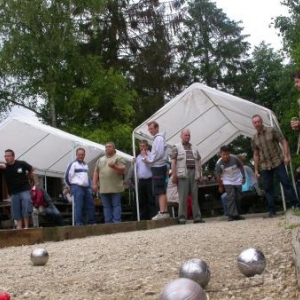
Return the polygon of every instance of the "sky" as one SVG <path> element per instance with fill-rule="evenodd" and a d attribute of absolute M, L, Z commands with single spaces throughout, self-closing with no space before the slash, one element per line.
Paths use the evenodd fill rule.
<path fill-rule="evenodd" d="M 244 22 L 240 25 L 244 28 L 243 34 L 248 34 L 252 35 L 246 39 L 253 45 L 251 46 L 256 46 L 263 40 L 271 45 L 275 50 L 279 50 L 281 47 L 281 39 L 277 36 L 278 32 L 274 27 L 269 28 L 269 25 L 272 21 L 272 17 L 276 17 L 282 15 L 287 16 L 288 12 L 286 7 L 281 5 L 279 0 L 213 0 L 218 8 L 221 8 L 231 20 Z"/>

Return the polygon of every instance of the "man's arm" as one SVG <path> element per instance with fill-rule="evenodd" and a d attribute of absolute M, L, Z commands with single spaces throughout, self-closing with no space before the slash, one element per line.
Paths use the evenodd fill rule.
<path fill-rule="evenodd" d="M 286 139 L 284 138 L 283 137 L 280 141 L 281 144 L 283 148 L 284 157 L 284 161 L 285 165 L 288 165 L 290 161 L 291 160 L 290 155 L 289 145 Z"/>
<path fill-rule="evenodd" d="M 98 172 L 95 168 L 93 175 L 93 190 L 95 193 L 98 192 L 99 188 L 99 170 Z"/>
<path fill-rule="evenodd" d="M 125 162 L 124 162 L 122 158 L 117 158 L 115 162 L 113 163 L 109 163 L 108 166 L 110 167 L 119 174 L 120 174 L 124 175 L 126 170 Z"/>
<path fill-rule="evenodd" d="M 260 154 L 258 149 L 257 149 L 253 152 L 254 168 L 255 176 L 258 178 L 260 176 L 259 171 L 259 162 Z"/>
<path fill-rule="evenodd" d="M 164 157 L 165 151 L 165 141 L 163 137 L 159 136 L 156 136 L 154 142 L 152 146 L 152 151 L 151 151 L 149 156 L 147 157 L 144 156 L 143 162 L 147 163 L 151 164 Z"/>
<path fill-rule="evenodd" d="M 224 192 L 224 188 L 221 176 L 220 172 L 219 174 L 218 172 L 216 176 L 217 176 L 218 189 L 219 193 L 223 194 L 222 193 Z"/>

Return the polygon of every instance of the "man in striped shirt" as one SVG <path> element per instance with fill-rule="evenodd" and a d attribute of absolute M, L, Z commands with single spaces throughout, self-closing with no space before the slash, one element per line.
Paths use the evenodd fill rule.
<path fill-rule="evenodd" d="M 204 223 L 205 221 L 201 219 L 201 214 L 199 206 L 198 197 L 198 186 L 202 176 L 201 165 L 201 157 L 197 149 L 194 148 L 190 142 L 191 133 L 189 129 L 183 129 L 181 133 L 181 142 L 175 145 L 172 150 L 171 161 L 172 175 L 172 179 L 173 183 L 177 183 L 178 185 L 179 202 L 178 219 L 179 224 L 185 224 L 187 220 L 187 198 L 190 193 L 192 196 L 192 207 L 194 223 Z"/>

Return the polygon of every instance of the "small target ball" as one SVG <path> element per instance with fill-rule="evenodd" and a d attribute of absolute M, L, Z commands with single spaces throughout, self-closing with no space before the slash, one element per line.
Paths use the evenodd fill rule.
<path fill-rule="evenodd" d="M 31 253 L 30 257 L 31 261 L 34 266 L 44 266 L 48 262 L 49 256 L 48 252 L 45 249 L 41 248 L 35 248 Z"/>
<path fill-rule="evenodd" d="M 266 266 L 266 260 L 264 255 L 260 250 L 253 248 L 248 248 L 240 253 L 237 260 L 239 271 L 247 277 L 251 277 L 257 274 L 262 274 Z"/>
<path fill-rule="evenodd" d="M 11 300 L 10 294 L 6 292 L 2 292 L 1 294 L 0 292 L 0 300 Z"/>
<path fill-rule="evenodd" d="M 191 259 L 183 263 L 179 270 L 179 277 L 182 278 L 188 278 L 194 281 L 200 285 L 203 289 L 207 285 L 210 280 L 211 274 L 210 269 L 207 263 L 204 261 L 200 259 Z"/>
<path fill-rule="evenodd" d="M 186 278 L 178 278 L 165 285 L 158 299 L 161 300 L 207 300 L 206 294 L 202 287 L 194 281 L 190 279 Z"/>

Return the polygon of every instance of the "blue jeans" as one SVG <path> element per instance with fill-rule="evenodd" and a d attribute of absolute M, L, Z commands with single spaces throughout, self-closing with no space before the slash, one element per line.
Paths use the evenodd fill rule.
<path fill-rule="evenodd" d="M 50 203 L 49 206 L 45 207 L 45 211 L 46 215 L 49 215 L 53 221 L 54 221 L 56 225 L 60 226 L 64 226 L 65 223 L 63 218 L 59 211 L 54 204 Z"/>
<path fill-rule="evenodd" d="M 222 207 L 223 205 L 224 216 L 228 216 L 228 200 L 227 193 L 225 192 L 221 195 Z"/>
<path fill-rule="evenodd" d="M 271 213 L 275 213 L 274 190 L 274 182 L 273 184 L 274 174 L 275 174 L 282 185 L 284 192 L 285 196 L 290 202 L 293 206 L 299 206 L 299 202 L 296 196 L 292 186 L 289 179 L 284 163 L 282 163 L 277 167 L 273 169 L 269 170 L 263 170 L 262 173 L 264 181 L 265 187 L 266 197 L 268 204 L 268 211 Z"/>
<path fill-rule="evenodd" d="M 30 190 L 26 190 L 28 191 L 24 191 L 14 194 L 11 195 L 11 209 L 12 219 L 15 220 L 21 220 L 26 217 L 30 216 L 32 212 L 32 208 Z"/>
<path fill-rule="evenodd" d="M 120 223 L 121 221 L 121 214 L 122 210 L 121 203 L 121 193 L 101 193 L 100 196 L 103 207 L 103 210 L 105 223 Z"/>
<path fill-rule="evenodd" d="M 91 188 L 89 187 L 83 187 L 78 185 L 72 184 L 71 187 L 71 191 L 74 198 L 75 212 L 75 226 L 81 226 L 85 224 L 95 224 L 95 205 L 93 200 Z"/>

